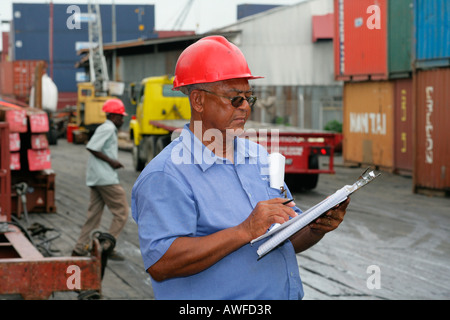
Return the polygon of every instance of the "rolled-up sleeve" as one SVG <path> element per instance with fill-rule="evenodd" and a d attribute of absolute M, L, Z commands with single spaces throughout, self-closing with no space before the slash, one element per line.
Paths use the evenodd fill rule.
<path fill-rule="evenodd" d="M 139 241 L 145 269 L 146 270 L 160 259 L 165 253 L 176 238 L 183 236 L 192 236 L 196 234 L 197 222 L 197 210 L 193 196 L 190 190 L 185 183 L 181 182 L 172 176 L 162 171 L 150 173 L 139 179 L 133 188 L 132 195 L 132 214 L 134 219 L 138 225 Z"/>

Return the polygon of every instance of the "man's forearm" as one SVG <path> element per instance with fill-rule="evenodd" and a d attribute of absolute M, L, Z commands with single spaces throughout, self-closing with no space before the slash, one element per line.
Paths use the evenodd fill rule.
<path fill-rule="evenodd" d="M 201 237 L 180 237 L 175 240 L 160 260 L 159 260 L 147 270 L 156 281 L 160 281 L 175 277 L 193 275 L 206 269 L 227 255 L 243 246 L 251 240 L 239 225 L 232 228 L 222 230 L 213 234 Z"/>
<path fill-rule="evenodd" d="M 289 238 L 294 248 L 296 253 L 304 251 L 308 249 L 314 245 L 322 239 L 325 233 L 318 231 L 313 229 L 308 225 Z"/>

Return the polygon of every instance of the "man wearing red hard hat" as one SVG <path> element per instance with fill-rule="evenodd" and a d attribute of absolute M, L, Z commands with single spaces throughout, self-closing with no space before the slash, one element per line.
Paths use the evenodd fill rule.
<path fill-rule="evenodd" d="M 120 99 L 113 98 L 106 101 L 101 109 L 106 113 L 107 120 L 97 128 L 86 146 L 87 149 L 90 153 L 87 164 L 86 183 L 90 188 L 90 199 L 86 221 L 81 230 L 79 238 L 72 253 L 73 256 L 83 256 L 88 254 L 88 249 L 91 242 L 91 233 L 99 227 L 105 204 L 114 216 L 108 231 L 116 240 L 126 223 L 128 216 L 129 208 L 125 191 L 119 183 L 119 178 L 116 169 L 124 167 L 118 160 L 118 139 L 117 134 L 118 130 L 124 123 L 123 117 L 127 115 L 124 105 Z M 109 258 L 115 260 L 123 260 L 123 258 L 118 252 L 114 251 L 110 254 Z"/>
<path fill-rule="evenodd" d="M 286 203 L 279 190 L 271 188 L 268 177 L 268 153 L 262 146 L 238 136 L 242 133 L 256 99 L 248 81 L 261 77 L 252 76 L 242 51 L 222 36 L 209 36 L 201 39 L 188 47 L 181 53 L 175 69 L 174 90 L 180 90 L 189 96 L 191 107 L 191 119 L 177 138 L 146 166 L 138 178 L 132 190 L 132 214 L 139 227 L 140 246 L 145 268 L 151 277 L 154 294 L 157 299 L 267 299 L 302 299 L 303 289 L 295 254 L 307 249 L 316 243 L 328 232 L 337 228 L 344 216 L 348 201 L 300 231 L 262 258 L 258 259 L 258 245 L 252 246 L 250 241 L 262 235 L 275 223 L 282 223 L 302 212 L 293 202 Z M 284 184 L 288 197 L 293 198 L 288 188 Z"/>

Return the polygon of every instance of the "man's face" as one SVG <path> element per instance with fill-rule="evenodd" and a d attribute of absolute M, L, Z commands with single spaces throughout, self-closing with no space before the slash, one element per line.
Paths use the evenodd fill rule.
<path fill-rule="evenodd" d="M 121 126 L 122 126 L 124 122 L 123 115 L 117 114 L 112 114 L 110 118 L 110 119 L 115 125 L 118 130 Z"/>
<path fill-rule="evenodd" d="M 247 79 L 234 79 L 218 82 L 208 87 L 208 91 L 216 93 L 202 92 L 205 96 L 205 102 L 204 111 L 202 115 L 202 125 L 204 130 L 212 128 L 218 129 L 224 134 L 229 130 L 240 132 L 244 129 L 244 126 L 251 113 L 251 109 L 247 101 L 244 100 L 240 106 L 236 108 L 231 103 L 230 99 L 237 96 L 241 96 L 247 98 L 253 94 Z"/>

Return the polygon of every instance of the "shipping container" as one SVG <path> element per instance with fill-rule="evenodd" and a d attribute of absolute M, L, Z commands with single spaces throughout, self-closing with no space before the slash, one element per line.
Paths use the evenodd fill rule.
<path fill-rule="evenodd" d="M 89 42 L 88 31 L 88 23 L 78 23 L 75 19 L 76 13 L 88 13 L 87 5 L 74 4 L 53 4 L 53 28 L 50 28 L 50 7 L 48 3 L 43 4 L 13 3 L 14 16 L 11 31 L 13 46 L 11 54 L 15 60 L 45 60 L 49 67 L 48 73 L 52 78 L 60 92 L 77 92 L 76 72 L 84 72 L 84 69 L 77 69 L 73 67 L 80 58 L 77 54 L 76 45 L 81 42 Z M 154 5 L 115 5 L 115 27 L 116 41 L 157 38 L 157 33 L 154 32 L 155 18 Z M 100 5 L 103 44 L 113 41 L 112 5 Z"/>
<path fill-rule="evenodd" d="M 13 66 L 13 93 L 16 99 L 23 101 L 28 101 L 31 89 L 34 84 L 34 78 L 36 66 L 43 61 L 37 60 L 18 60 L 12 62 Z"/>
<path fill-rule="evenodd" d="M 414 3 L 415 53 L 415 67 L 420 69 L 423 68 L 450 66 L 450 29 L 449 25 L 450 17 L 450 1 L 446 0 L 415 0 Z"/>
<path fill-rule="evenodd" d="M 390 78 L 411 77 L 412 67 L 412 52 L 413 30 L 413 0 L 388 0 L 388 70 Z"/>
<path fill-rule="evenodd" d="M 383 0 L 334 0 L 335 28 L 334 54 L 335 66 L 335 79 L 345 81 L 386 80 L 390 78 L 401 78 L 410 77 L 412 69 L 411 41 L 412 37 L 412 19 L 413 15 L 412 0 L 397 0 L 393 1 Z"/>
<path fill-rule="evenodd" d="M 0 121 L 0 211 L 2 215 L 6 217 L 6 221 L 10 221 L 11 217 L 11 180 L 10 161 L 10 157 L 11 153 L 8 147 L 8 141 L 10 133 L 7 122 Z"/>
<path fill-rule="evenodd" d="M 414 182 L 414 191 L 419 192 L 430 190 L 449 195 L 450 193 L 450 142 L 449 135 L 450 113 L 450 68 L 443 68 L 434 70 L 422 71 L 418 71 L 415 77 L 415 92 L 416 96 L 415 121 L 415 166 L 413 178 Z"/>
<path fill-rule="evenodd" d="M 413 84 L 412 78 L 406 79 L 398 79 L 394 81 L 395 90 L 394 105 L 394 155 L 395 171 L 400 174 L 408 175 L 412 175 L 413 167 L 413 159 L 414 155 L 413 146 Z"/>
<path fill-rule="evenodd" d="M 4 61 L 5 62 L 0 62 L 0 95 L 5 96 L 13 96 L 14 94 L 13 71 L 13 66 L 12 62 Z"/>
<path fill-rule="evenodd" d="M 3 32 L 1 33 L 2 37 L 2 50 L 0 56 L 1 57 L 0 62 L 7 61 L 9 61 L 9 32 Z"/>
<path fill-rule="evenodd" d="M 238 5 L 237 6 L 237 18 L 238 20 L 249 16 L 269 10 L 277 7 L 280 5 L 272 4 L 240 4 Z"/>
<path fill-rule="evenodd" d="M 343 105 L 344 112 L 343 129 L 343 159 L 346 164 L 366 165 L 375 166 L 384 170 L 393 171 L 394 167 L 394 159 L 393 155 L 394 143 L 394 83 L 391 81 L 375 81 L 371 82 L 358 82 L 352 83 L 348 82 L 344 84 Z"/>

